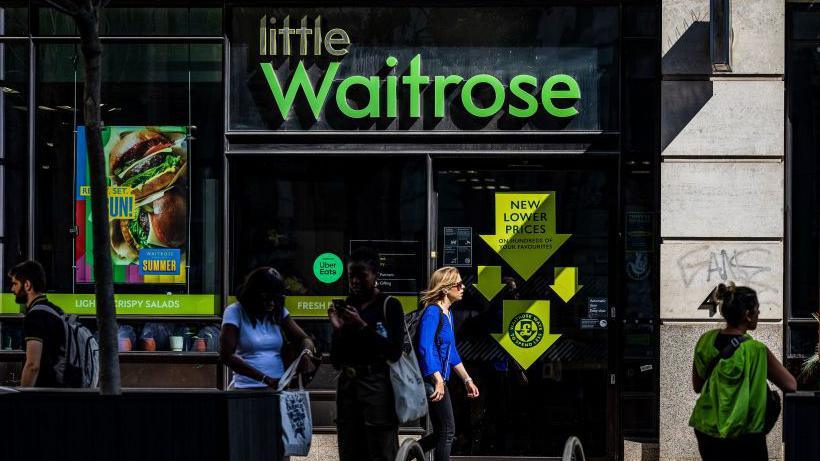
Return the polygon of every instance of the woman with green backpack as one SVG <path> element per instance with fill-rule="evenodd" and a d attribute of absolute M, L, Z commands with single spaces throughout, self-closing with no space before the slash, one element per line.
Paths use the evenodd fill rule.
<path fill-rule="evenodd" d="M 762 343 L 753 339 L 747 332 L 757 328 L 760 304 L 753 288 L 720 284 L 714 294 L 714 300 L 726 322 L 725 328 L 711 330 L 701 336 L 695 348 L 692 376 L 693 388 L 699 396 L 689 422 L 694 429 L 701 457 L 704 461 L 734 459 L 741 460 L 768 460 L 768 453 L 765 438 L 780 414 L 779 396 L 768 388 L 767 378 L 785 392 L 795 392 L 796 380 Z"/>

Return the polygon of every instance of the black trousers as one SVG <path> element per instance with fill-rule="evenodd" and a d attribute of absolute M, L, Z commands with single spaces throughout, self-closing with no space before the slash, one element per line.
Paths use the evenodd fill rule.
<path fill-rule="evenodd" d="M 435 448 L 434 461 L 449 461 L 450 455 L 455 433 L 455 424 L 450 392 L 445 383 L 445 391 L 443 399 L 437 402 L 428 402 L 429 406 L 429 414 L 433 428 L 433 432 L 422 438 L 419 442 L 425 453 Z"/>
<path fill-rule="evenodd" d="M 343 374 L 340 376 L 337 389 L 337 418 L 338 444 L 340 461 L 394 461 L 398 450 L 398 423 L 396 415 L 392 387 L 387 372 L 378 372 L 363 377 L 349 378 Z"/>
<path fill-rule="evenodd" d="M 728 460 L 749 461 L 768 461 L 768 453 L 765 434 L 748 434 L 735 438 L 722 439 L 713 437 L 695 430 L 699 450 L 701 457 L 704 461 L 724 461 Z"/>

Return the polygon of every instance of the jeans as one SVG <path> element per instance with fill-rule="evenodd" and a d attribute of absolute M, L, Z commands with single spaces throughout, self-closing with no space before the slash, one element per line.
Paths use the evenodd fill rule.
<path fill-rule="evenodd" d="M 449 461 L 450 455 L 455 433 L 455 423 L 450 393 L 445 382 L 445 391 L 443 399 L 437 402 L 428 402 L 429 406 L 429 415 L 432 423 L 433 429 L 432 433 L 422 438 L 419 443 L 425 452 L 435 449 L 434 461 Z"/>
<path fill-rule="evenodd" d="M 768 461 L 768 454 L 765 434 L 746 434 L 736 438 L 732 438 L 722 439 L 713 437 L 695 430 L 700 455 L 704 461 L 724 461 L 728 460 L 749 461 Z"/>

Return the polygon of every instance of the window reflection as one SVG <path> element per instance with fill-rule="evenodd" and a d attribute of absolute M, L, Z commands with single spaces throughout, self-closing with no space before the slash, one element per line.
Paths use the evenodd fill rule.
<path fill-rule="evenodd" d="M 820 82 L 816 79 L 820 68 L 820 52 L 815 44 L 792 45 L 791 54 L 789 88 L 790 99 L 789 104 L 792 138 L 792 175 L 791 179 L 793 220 L 792 229 L 792 247 L 801 250 L 792 252 L 792 263 L 797 269 L 792 274 L 791 317 L 810 318 L 810 314 L 817 311 L 818 301 L 818 293 L 817 284 L 820 277 L 820 266 L 817 261 L 820 248 L 820 227 L 817 213 L 820 190 L 818 183 L 818 176 L 820 169 L 817 159 L 817 154 L 820 149 L 820 118 L 817 114 L 817 110 L 820 105 Z"/>
<path fill-rule="evenodd" d="M 222 36 L 222 8 L 202 6 L 197 8 L 175 7 L 133 7 L 127 8 L 107 7 L 102 10 L 99 27 L 100 36 Z M 50 7 L 38 8 L 37 35 L 53 35 L 74 36 L 79 35 L 72 18 Z"/>
<path fill-rule="evenodd" d="M 26 36 L 28 32 L 27 22 L 28 24 L 28 14 L 27 1 L 10 1 L 4 2 L 8 6 L 0 6 L 0 36 Z"/>
<path fill-rule="evenodd" d="M 381 264 L 393 274 L 398 270 L 406 275 L 394 279 L 412 279 L 410 288 L 394 283 L 381 289 L 394 294 L 411 294 L 410 305 L 415 298 L 416 288 L 425 285 L 424 260 L 421 250 L 426 234 L 426 179 L 424 159 L 410 156 L 394 157 L 266 157 L 236 157 L 230 163 L 231 253 L 231 279 L 234 287 L 250 269 L 263 265 L 275 266 L 283 275 L 291 295 L 309 302 L 321 296 L 345 296 L 348 292 L 346 275 L 331 283 L 321 282 L 314 272 L 314 261 L 322 253 L 334 253 L 346 262 L 351 246 L 366 244 L 381 254 L 387 255 L 390 245 L 401 247 L 408 256 L 399 264 L 385 255 Z M 314 317 L 297 319 L 301 327 L 313 337 L 320 352 L 329 353 L 332 332 L 323 310 Z M 323 364 L 310 389 L 335 389 L 336 374 L 330 365 Z"/>
<path fill-rule="evenodd" d="M 313 262 L 320 254 L 331 252 L 346 260 L 352 240 L 389 240 L 424 242 L 426 230 L 426 188 L 424 159 L 407 156 L 400 158 L 379 158 L 363 157 L 343 158 L 310 156 L 310 158 L 283 157 L 269 158 L 237 158 L 231 162 L 230 195 L 232 238 L 231 280 L 234 287 L 251 268 L 263 265 L 271 265 L 282 271 L 293 295 L 346 295 L 347 288 L 345 276 L 332 283 L 323 283 L 313 274 Z M 415 273 L 410 278 L 423 279 L 423 258 L 418 255 Z"/>
<path fill-rule="evenodd" d="M 175 125 L 190 128 L 189 163 L 191 198 L 189 203 L 190 235 L 188 283 L 180 286 L 118 285 L 119 292 L 139 292 L 216 293 L 219 285 L 219 231 L 221 220 L 221 150 L 222 100 L 212 96 L 221 92 L 221 44 L 174 44 L 112 43 L 105 46 L 103 62 L 102 117 L 107 126 Z M 71 231 L 75 221 L 73 199 L 73 175 L 65 173 L 74 171 L 74 128 L 84 123 L 82 109 L 77 107 L 82 98 L 82 69 L 78 44 L 42 43 L 37 49 L 36 153 L 38 194 L 36 198 L 37 222 L 50 224 L 36 228 L 36 257 L 42 261 L 48 272 L 50 289 L 63 293 L 90 291 L 94 285 L 73 285 L 74 238 Z"/>
<path fill-rule="evenodd" d="M 0 268 L 0 273 L 5 274 L 5 267 L 9 267 L 24 259 L 27 250 L 28 208 L 28 118 L 29 112 L 28 71 L 27 67 L 29 48 L 27 43 L 13 42 L 0 42 L 0 207 L 3 211 L 0 217 L 0 235 L 2 239 L 0 246 L 0 261 L 5 266 Z"/>
<path fill-rule="evenodd" d="M 437 191 L 439 254 L 459 256 L 455 261 L 467 285 L 463 300 L 455 305 L 453 312 L 460 355 L 471 375 L 480 383 L 481 395 L 477 400 L 467 400 L 461 385 L 451 385 L 457 432 L 452 454 L 462 456 L 547 456 L 560 451 L 570 433 L 582 438 L 586 454 L 598 457 L 606 452 L 607 376 L 610 349 L 607 307 L 599 307 L 613 298 L 611 288 L 614 275 L 610 265 L 616 192 L 612 165 L 602 160 L 571 161 L 552 158 L 533 158 L 515 162 L 471 160 L 467 169 L 461 162 L 437 162 L 436 187 Z M 555 191 L 554 232 L 572 236 L 531 275 L 524 277 L 505 259 L 480 240 L 479 236 L 501 233 L 495 210 L 500 194 L 525 194 L 538 191 Z M 515 300 L 549 300 L 549 333 L 562 335 L 526 369 L 498 344 L 494 336 L 509 330 L 504 322 L 506 303 Z M 576 267 L 583 289 L 567 301 L 558 299 L 549 287 L 555 281 L 555 268 Z M 490 301 L 472 285 L 480 281 L 476 267 L 482 265 L 500 266 L 505 289 Z M 468 262 L 448 248 L 454 241 L 446 238 L 448 229 L 465 229 L 472 240 L 471 257 Z M 591 299 L 598 299 L 594 310 Z"/>

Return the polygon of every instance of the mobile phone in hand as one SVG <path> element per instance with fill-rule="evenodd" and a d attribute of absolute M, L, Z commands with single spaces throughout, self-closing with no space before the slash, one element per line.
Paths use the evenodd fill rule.
<path fill-rule="evenodd" d="M 332 306 L 336 311 L 340 313 L 344 312 L 346 305 L 345 301 L 341 299 L 333 299 L 332 302 Z"/>

